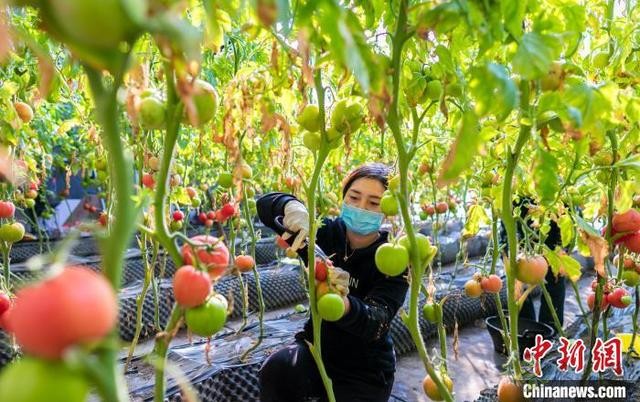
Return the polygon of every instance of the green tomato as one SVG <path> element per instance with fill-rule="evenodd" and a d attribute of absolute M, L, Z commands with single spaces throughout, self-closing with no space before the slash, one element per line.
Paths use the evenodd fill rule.
<path fill-rule="evenodd" d="M 166 113 L 165 104 L 160 100 L 153 96 L 149 96 L 141 100 L 138 118 L 141 126 L 144 129 L 159 129 L 163 127 L 165 123 L 165 111 Z"/>
<path fill-rule="evenodd" d="M 391 191 L 395 192 L 399 192 L 400 190 L 400 176 L 399 174 L 391 178 L 388 182 L 388 189 Z M 408 184 L 408 189 L 409 193 L 411 193 L 413 189 L 412 190 L 412 185 L 411 181 L 408 181 L 407 186 Z"/>
<path fill-rule="evenodd" d="M 439 100 L 442 92 L 442 84 L 440 80 L 433 80 L 429 82 L 428 81 L 426 88 L 426 95 L 428 99 L 433 101 L 438 100 Z"/>
<path fill-rule="evenodd" d="M 320 149 L 322 141 L 321 134 L 317 132 L 312 132 L 308 131 L 304 133 L 303 138 L 303 144 L 310 150 L 315 152 L 316 151 Z"/>
<path fill-rule="evenodd" d="M 88 383 L 82 374 L 71 370 L 63 362 L 51 361 L 29 357 L 25 357 L 5 367 L 0 376 L 0 400 L 10 402 L 82 402 L 86 401 L 90 389 Z"/>
<path fill-rule="evenodd" d="M 224 172 L 219 175 L 217 183 L 222 187 L 225 188 L 230 188 L 233 184 L 233 177 L 232 173 Z"/>
<path fill-rule="evenodd" d="M 29 209 L 33 208 L 35 205 L 35 200 L 30 198 L 26 198 L 28 199 L 24 199 L 25 207 Z"/>
<path fill-rule="evenodd" d="M 10 243 L 14 243 L 19 241 L 23 238 L 25 233 L 25 229 L 23 225 L 17 221 L 13 223 L 6 223 L 0 226 L 0 240 Z"/>
<path fill-rule="evenodd" d="M 433 303 L 425 303 L 423 307 L 423 315 L 427 321 L 428 321 L 432 323 L 437 323 L 438 322 L 437 318 L 436 307 Z"/>
<path fill-rule="evenodd" d="M 345 304 L 340 295 L 332 293 L 327 293 L 319 299 L 317 304 L 318 312 L 321 318 L 326 321 L 336 321 L 340 319 L 344 315 L 345 309 Z"/>
<path fill-rule="evenodd" d="M 559 89 L 564 79 L 564 75 L 565 75 L 562 63 L 558 62 L 553 62 L 548 72 L 540 81 L 540 86 L 543 91 L 553 91 Z"/>
<path fill-rule="evenodd" d="M 409 254 L 406 248 L 402 245 L 389 243 L 386 243 L 378 247 L 375 254 L 375 260 L 376 266 L 380 272 L 388 276 L 396 276 L 402 274 L 409 264 Z"/>
<path fill-rule="evenodd" d="M 191 199 L 191 205 L 193 208 L 197 208 L 201 205 L 201 201 L 200 198 L 196 197 L 195 197 Z"/>
<path fill-rule="evenodd" d="M 446 90 L 448 95 L 456 98 L 460 98 L 462 96 L 463 92 L 463 88 L 461 84 L 457 82 L 456 82 L 448 85 L 447 84 Z"/>
<path fill-rule="evenodd" d="M 423 219 L 423 221 L 428 219 L 428 216 L 426 212 L 422 211 L 420 211 L 419 216 L 422 221 Z"/>
<path fill-rule="evenodd" d="M 301 304 L 297 304 L 294 308 L 294 311 L 297 313 L 303 313 L 307 310 L 305 306 Z"/>
<path fill-rule="evenodd" d="M 215 90 L 212 85 L 205 81 L 201 80 L 195 80 L 193 99 L 195 106 L 195 110 L 197 114 L 197 119 L 196 126 L 200 127 L 212 120 L 215 115 L 217 107 L 217 96 Z M 186 111 L 183 120 L 187 124 L 191 125 L 190 119 L 188 117 Z"/>
<path fill-rule="evenodd" d="M 203 305 L 193 308 L 187 309 L 185 313 L 185 321 L 187 326 L 192 333 L 204 337 L 210 337 L 222 329 L 226 321 L 228 305 L 226 299 L 221 295 L 217 294 L 207 300 Z"/>
<path fill-rule="evenodd" d="M 432 246 L 428 237 L 420 233 L 416 233 L 416 238 L 418 249 L 418 255 L 421 262 L 424 266 L 432 260 L 435 255 L 437 251 L 437 247 Z M 398 243 L 406 248 L 409 252 L 410 256 L 413 254 L 413 250 L 411 249 L 409 240 L 407 236 L 403 235 L 398 241 Z"/>
<path fill-rule="evenodd" d="M 622 279 L 626 285 L 630 287 L 634 287 L 640 284 L 640 276 L 636 271 L 630 270 L 625 270 L 622 274 Z"/>
<path fill-rule="evenodd" d="M 319 109 L 317 105 L 307 105 L 297 117 L 297 122 L 305 129 L 311 132 L 315 132 L 319 131 L 321 127 L 321 123 Z"/>
<path fill-rule="evenodd" d="M 606 68 L 609 63 L 609 52 L 607 51 L 601 51 L 592 55 L 591 60 L 593 67 L 601 69 L 602 68 Z"/>
<path fill-rule="evenodd" d="M 338 140 L 342 137 L 344 133 L 341 132 L 332 127 L 330 127 L 326 132 L 328 140 L 331 142 Z"/>
<path fill-rule="evenodd" d="M 136 19 L 144 20 L 147 10 L 147 2 L 143 0 L 136 0 L 128 1 L 127 11 L 125 11 L 123 4 L 120 0 L 55 0 L 47 2 L 47 13 L 43 14 L 43 19 L 68 37 L 70 43 L 95 48 L 110 50 L 118 47 L 121 42 L 130 42 L 136 37 L 140 30 L 128 15 L 132 11 Z"/>
<path fill-rule="evenodd" d="M 173 231 L 177 231 L 181 230 L 183 226 L 183 222 L 182 221 L 178 221 L 172 220 L 169 225 L 169 228 Z"/>
<path fill-rule="evenodd" d="M 380 202 L 380 207 L 382 212 L 387 216 L 394 216 L 398 214 L 399 210 L 399 206 L 397 201 L 394 195 L 387 192 L 386 191 Z"/>

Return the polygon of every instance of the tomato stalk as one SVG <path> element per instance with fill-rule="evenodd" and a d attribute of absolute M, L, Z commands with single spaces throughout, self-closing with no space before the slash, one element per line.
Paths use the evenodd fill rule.
<path fill-rule="evenodd" d="M 400 126 L 400 118 L 398 110 L 398 100 L 400 84 L 400 61 L 404 45 L 411 35 L 407 25 L 407 0 L 401 0 L 399 4 L 398 20 L 396 30 L 392 42 L 392 100 L 387 119 L 387 123 L 392 133 L 398 152 L 398 162 L 400 178 L 400 193 L 395 195 L 398 200 L 401 214 L 405 227 L 411 250 L 418 250 L 415 231 L 411 223 L 408 201 L 408 181 L 407 174 L 409 164 L 413 155 L 413 149 L 409 153 L 403 139 Z M 428 355 L 419 326 L 418 301 L 422 279 L 426 266 L 423 266 L 419 252 L 412 252 L 411 256 L 410 283 L 410 294 L 409 313 L 402 316 L 403 321 L 409 330 L 418 352 L 428 374 L 434 381 L 443 399 L 449 402 L 453 401 L 451 394 L 436 371 Z"/>
<path fill-rule="evenodd" d="M 328 147 L 328 142 L 326 133 L 325 120 L 324 91 L 322 84 L 321 73 L 318 66 L 314 75 L 315 88 L 318 100 L 319 114 L 319 119 L 321 122 L 321 129 L 322 143 L 320 148 L 317 153 L 311 180 L 309 186 L 305 186 L 305 190 L 307 197 L 307 204 L 309 220 L 308 258 L 307 263 L 309 274 L 309 295 L 313 334 L 313 343 L 308 343 L 312 356 L 313 356 L 317 366 L 330 402 L 335 402 L 335 398 L 332 386 L 332 382 L 327 373 L 322 360 L 321 345 L 321 328 L 322 320 L 318 313 L 317 306 L 315 276 L 315 255 L 316 233 L 317 228 L 316 221 L 316 192 L 321 171 L 330 151 Z"/>
<path fill-rule="evenodd" d="M 180 123 L 183 112 L 183 106 L 177 96 L 176 89 L 172 81 L 174 73 L 168 61 L 165 65 L 165 73 L 167 88 L 167 128 L 165 137 L 160 169 L 158 173 L 158 178 L 155 191 L 154 206 L 155 236 L 172 258 L 177 268 L 183 265 L 182 257 L 174 240 L 169 234 L 165 219 L 167 186 L 169 181 L 168 175 L 171 165 L 176 144 L 178 139 Z M 167 350 L 172 339 L 177 325 L 182 314 L 182 310 L 178 308 L 177 303 L 174 302 L 170 318 L 165 327 L 164 333 L 156 338 L 153 352 L 157 360 L 155 372 L 155 390 L 154 401 L 161 402 L 164 398 L 164 368 Z"/>
<path fill-rule="evenodd" d="M 240 358 L 241 361 L 244 361 L 248 355 L 260 345 L 264 336 L 264 316 L 265 306 L 260 282 L 260 278 L 256 265 L 252 269 L 256 285 L 259 307 L 259 336 L 257 341 L 248 349 L 244 352 Z M 256 261 L 256 245 L 257 239 L 254 227 L 252 222 L 252 218 L 248 202 L 246 187 L 243 182 L 242 191 L 243 189 L 243 211 L 247 222 L 251 240 L 251 251 L 250 253 L 254 261 Z"/>
<path fill-rule="evenodd" d="M 157 243 L 154 243 L 154 253 L 150 264 L 147 258 L 147 235 L 142 233 L 142 237 L 139 242 L 145 273 L 141 291 L 136 300 L 136 325 L 133 339 L 129 347 L 127 358 L 125 364 L 125 372 L 129 365 L 134 352 L 137 345 L 142 328 L 143 308 L 148 289 L 152 281 L 154 281 L 154 270 L 157 260 L 157 252 L 158 250 Z"/>
<path fill-rule="evenodd" d="M 107 152 L 112 188 L 114 192 L 114 220 L 110 227 L 109 235 L 101 244 L 103 255 L 103 273 L 117 292 L 120 287 L 123 265 L 124 254 L 135 227 L 135 212 L 131 204 L 133 176 L 133 166 L 131 158 L 125 156 L 125 152 L 121 141 L 118 114 L 117 92 L 121 85 L 124 71 L 120 71 L 114 75 L 110 88 L 106 87 L 102 80 L 102 73 L 90 67 L 85 65 L 85 69 L 92 91 L 93 98 L 95 103 L 97 119 L 102 127 L 101 133 L 103 144 Z M 125 401 L 129 400 L 123 376 L 117 365 L 118 353 L 118 332 L 115 328 L 108 337 L 108 347 L 99 353 L 98 357 L 103 374 L 104 386 L 98 389 L 105 401 Z"/>
<path fill-rule="evenodd" d="M 507 153 L 507 165 L 505 171 L 502 198 L 502 219 L 507 233 L 509 264 L 505 267 L 507 275 L 507 289 L 511 353 L 515 379 L 519 381 L 522 377 L 522 370 L 519 358 L 518 331 L 518 324 L 519 308 L 516 301 L 515 288 L 515 272 L 517 263 L 516 259 L 518 252 L 518 244 L 516 236 L 516 226 L 513 214 L 512 197 L 514 172 L 523 148 L 531 135 L 532 127 L 528 126 L 522 125 L 517 138 L 515 146 L 511 152 Z M 529 82 L 523 80 L 520 86 L 521 94 L 521 108 L 527 107 L 529 100 Z"/>
<path fill-rule="evenodd" d="M 544 282 L 542 281 L 541 286 L 542 293 L 548 306 L 556 327 L 556 329 L 560 335 L 560 336 L 565 337 L 565 334 L 562 326 L 560 322 L 549 293 Z"/>
<path fill-rule="evenodd" d="M 498 235 L 498 215 L 496 210 L 492 203 L 491 209 L 492 213 L 492 259 L 491 263 L 490 274 L 495 274 L 498 260 L 500 256 L 500 245 Z M 494 294 L 494 299 L 501 325 L 502 331 L 500 331 L 505 348 L 506 355 L 511 355 L 511 349 L 510 338 L 507 334 L 508 325 L 504 314 L 502 302 L 499 293 Z"/>
<path fill-rule="evenodd" d="M 605 236 L 608 242 L 608 248 L 611 252 L 614 248 L 614 243 L 612 237 L 612 221 L 614 213 L 614 208 L 615 188 L 617 184 L 617 177 L 618 173 L 617 169 L 610 167 L 611 173 L 609 184 L 607 191 L 607 223 Z M 607 270 L 604 275 L 596 274 L 598 278 L 592 318 L 591 332 L 590 336 L 589 351 L 595 343 L 599 326 L 601 301 L 604 296 L 604 286 L 607 280 L 606 278 Z M 612 150 L 612 166 L 618 160 L 618 143 L 616 135 L 611 131 L 607 131 L 607 136 L 611 142 Z M 593 355 L 589 352 L 589 357 L 582 378 L 583 382 L 587 381 L 591 374 L 592 370 Z M 606 326 L 606 313 L 603 319 L 603 334 L 606 340 L 607 335 Z"/>
<path fill-rule="evenodd" d="M 577 285 L 574 281 L 571 280 L 569 281 L 574 291 L 581 314 L 586 325 L 590 332 L 591 328 L 591 323 L 588 321 L 587 316 L 588 314 L 584 308 L 581 297 L 580 292 Z"/>

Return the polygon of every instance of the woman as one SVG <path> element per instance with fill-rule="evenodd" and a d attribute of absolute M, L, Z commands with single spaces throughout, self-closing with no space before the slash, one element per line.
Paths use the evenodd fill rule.
<path fill-rule="evenodd" d="M 346 308 L 344 316 L 335 322 L 323 321 L 321 331 L 323 362 L 332 381 L 337 402 L 388 401 L 391 392 L 395 369 L 395 354 L 389 332 L 390 323 L 405 299 L 408 283 L 404 275 L 389 278 L 377 270 L 374 260 L 376 249 L 387 241 L 388 233 L 379 230 L 384 217 L 380 210 L 380 199 L 387 186 L 388 167 L 382 164 L 371 163 L 360 166 L 349 174 L 343 185 L 343 204 L 340 217 L 333 220 L 326 219 L 317 232 L 317 245 L 331 258 L 333 265 L 347 271 L 338 275 L 336 280 L 348 288 L 348 295 L 344 297 Z M 303 331 L 295 335 L 295 342 L 271 355 L 264 363 L 260 372 L 261 400 L 265 402 L 308 401 L 326 400 L 326 393 L 315 363 L 305 341 L 313 342 L 312 322 L 308 320 Z M 266 225 L 281 233 L 274 221 L 276 217 L 283 216 L 283 225 L 287 230 L 298 233 L 292 247 L 298 247 L 308 232 L 308 214 L 305 207 L 293 196 L 281 193 L 270 193 L 257 200 L 258 217 Z M 306 261 L 306 247 L 298 251 Z"/>

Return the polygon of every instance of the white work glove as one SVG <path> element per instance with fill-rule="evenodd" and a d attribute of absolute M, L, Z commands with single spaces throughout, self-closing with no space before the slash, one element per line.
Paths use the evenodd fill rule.
<path fill-rule="evenodd" d="M 350 276 L 348 272 L 338 267 L 330 266 L 328 268 L 328 281 L 330 289 L 335 291 L 341 295 L 339 296 L 346 297 L 349 293 L 349 280 Z"/>
<path fill-rule="evenodd" d="M 301 202 L 293 200 L 295 201 L 289 201 L 285 206 L 284 211 L 283 224 L 285 228 L 293 232 L 297 232 L 296 237 L 291 247 L 294 251 L 300 249 L 309 232 L 309 216 L 306 207 Z M 292 236 L 290 233 L 285 232 L 281 237 L 285 240 Z"/>

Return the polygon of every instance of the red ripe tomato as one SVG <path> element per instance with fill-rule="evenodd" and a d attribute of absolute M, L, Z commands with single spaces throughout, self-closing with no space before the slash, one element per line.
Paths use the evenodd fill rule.
<path fill-rule="evenodd" d="M 628 292 L 622 287 L 616 288 L 610 293 L 606 296 L 606 301 L 612 306 L 618 308 L 626 308 L 631 302 L 631 298 Z"/>
<path fill-rule="evenodd" d="M 29 183 L 29 190 L 36 191 L 38 190 L 39 186 L 39 180 L 37 181 L 33 181 Z"/>
<path fill-rule="evenodd" d="M 187 186 L 186 191 L 189 197 L 193 199 L 194 198 L 197 196 L 197 191 L 192 187 L 188 187 Z"/>
<path fill-rule="evenodd" d="M 116 294 L 107 280 L 100 274 L 81 266 L 66 267 L 58 274 L 41 282 L 30 285 L 17 292 L 14 307 L 9 312 L 8 323 L 18 342 L 26 352 L 38 357 L 53 359 L 59 359 L 67 347 L 77 344 L 99 340 L 109 333 L 116 323 L 118 316 L 118 306 Z"/>
<path fill-rule="evenodd" d="M 11 301 L 10 297 L 6 293 L 0 292 L 0 316 L 2 316 L 11 306 Z"/>
<path fill-rule="evenodd" d="M 622 242 L 627 249 L 631 252 L 636 253 L 640 253 L 640 232 L 637 232 L 632 234 L 625 236 L 622 238 Z"/>
<path fill-rule="evenodd" d="M 436 203 L 435 207 L 435 211 L 439 214 L 443 214 L 446 213 L 449 207 L 447 203 L 443 201 Z"/>
<path fill-rule="evenodd" d="M 190 265 L 184 265 L 177 270 L 174 276 L 173 283 L 174 296 L 177 303 L 184 307 L 190 308 L 198 306 L 204 303 L 212 290 L 211 279 L 207 273 L 199 270 Z"/>
<path fill-rule="evenodd" d="M 322 282 L 326 280 L 327 279 L 328 269 L 327 265 L 323 260 L 319 259 L 317 259 L 315 265 L 315 279 L 320 282 Z"/>
<path fill-rule="evenodd" d="M 275 241 L 278 247 L 282 249 L 283 250 L 287 250 L 285 249 L 289 248 L 289 244 L 280 236 L 276 236 Z"/>
<path fill-rule="evenodd" d="M 502 288 L 503 284 L 502 280 L 498 275 L 492 274 L 487 277 L 481 278 L 481 286 L 483 291 L 490 293 L 499 293 Z"/>
<path fill-rule="evenodd" d="M 177 210 L 173 212 L 172 217 L 174 221 L 182 221 L 184 218 L 184 213 L 182 212 L 183 211 Z"/>
<path fill-rule="evenodd" d="M 230 217 L 234 215 L 236 211 L 234 205 L 230 203 L 226 203 L 221 209 L 221 214 L 225 219 Z"/>
<path fill-rule="evenodd" d="M 206 219 L 204 225 L 207 227 L 212 227 L 214 223 L 214 220 L 210 219 Z"/>
<path fill-rule="evenodd" d="M 198 219 L 203 225 L 207 219 L 207 214 L 203 212 L 200 212 L 198 215 Z"/>
<path fill-rule="evenodd" d="M 587 296 L 587 304 L 590 310 L 593 310 L 595 305 L 595 293 L 592 293 Z M 608 305 L 607 296 L 605 293 L 602 297 L 601 305 L 600 310 L 602 311 L 606 309 Z"/>
<path fill-rule="evenodd" d="M 142 183 L 144 187 L 151 189 L 155 186 L 155 180 L 151 174 L 148 173 L 144 173 L 142 177 Z"/>
<path fill-rule="evenodd" d="M 224 273 L 229 263 L 229 252 L 224 242 L 213 236 L 203 235 L 191 237 L 190 241 L 198 246 L 192 246 L 186 242 L 182 247 L 182 254 L 185 264 L 191 265 L 195 265 L 196 261 L 196 256 L 199 261 L 209 272 L 209 274 L 213 280 L 219 279 Z"/>
<path fill-rule="evenodd" d="M 516 278 L 520 281 L 532 285 L 540 284 L 544 279 L 548 270 L 548 264 L 545 258 L 539 255 L 535 256 L 519 256 L 516 268 Z"/>
<path fill-rule="evenodd" d="M 214 211 L 210 211 L 206 214 L 206 218 L 211 220 L 215 220 L 216 218 L 216 213 Z"/>
<path fill-rule="evenodd" d="M 255 263 L 254 258 L 248 255 L 240 255 L 235 257 L 235 266 L 237 267 L 239 271 L 243 273 L 249 272 L 255 267 Z"/>
<path fill-rule="evenodd" d="M 91 204 L 87 202 L 86 201 L 83 205 L 83 209 L 87 211 L 90 211 L 91 207 Z"/>
<path fill-rule="evenodd" d="M 12 218 L 14 217 L 15 209 L 13 202 L 9 201 L 0 201 L 0 218 L 6 218 L 4 219 Z"/>
<path fill-rule="evenodd" d="M 98 218 L 98 221 L 101 226 L 106 227 L 108 223 L 108 216 L 105 212 L 101 212 Z"/>
<path fill-rule="evenodd" d="M 612 226 L 614 231 L 619 232 L 633 232 L 640 231 L 640 212 L 634 209 L 630 209 L 625 212 L 621 214 L 615 214 L 612 219 Z"/>
<path fill-rule="evenodd" d="M 215 213 L 215 219 L 217 222 L 224 223 L 229 217 L 223 215 L 223 214 L 221 209 L 218 209 Z"/>

